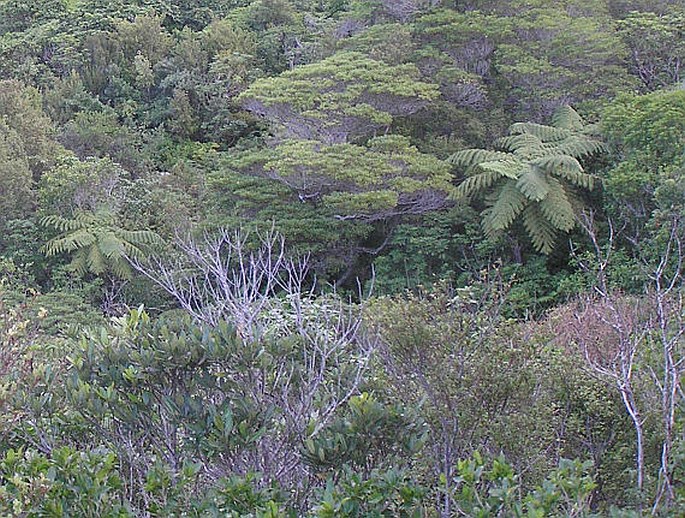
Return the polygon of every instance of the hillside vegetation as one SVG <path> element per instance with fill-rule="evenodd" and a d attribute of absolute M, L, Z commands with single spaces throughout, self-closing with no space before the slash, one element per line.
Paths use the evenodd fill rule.
<path fill-rule="evenodd" d="M 596 517 L 683 516 L 685 509 L 685 196 L 685 8 L 680 0 L 0 0 L 0 515 L 23 517 Z"/>

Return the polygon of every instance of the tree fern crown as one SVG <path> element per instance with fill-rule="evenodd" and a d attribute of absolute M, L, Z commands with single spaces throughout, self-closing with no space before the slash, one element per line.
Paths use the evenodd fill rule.
<path fill-rule="evenodd" d="M 498 150 L 466 149 L 451 155 L 449 161 L 466 172 L 466 178 L 458 187 L 458 194 L 469 198 L 485 194 L 485 200 L 488 206 L 483 213 L 483 225 L 486 235 L 492 235 L 508 229 L 519 217 L 536 250 L 546 254 L 551 253 L 559 232 L 568 232 L 574 227 L 576 210 L 579 204 L 575 191 L 579 188 L 588 190 L 594 187 L 595 177 L 585 172 L 580 160 L 601 151 L 604 145 L 593 137 L 593 127 L 585 123 L 575 110 L 565 105 L 555 113 L 550 126 L 528 122 L 515 123 L 509 129 L 509 134 L 495 141 Z"/>
<path fill-rule="evenodd" d="M 114 214 L 108 211 L 101 210 L 96 212 L 80 212 L 71 220 L 58 215 L 48 216 L 42 219 L 42 225 L 56 229 L 61 234 L 47 242 L 42 249 L 47 256 L 51 256 L 66 253 L 72 254 L 71 268 L 78 275 L 89 273 L 100 275 L 110 273 L 119 278 L 129 278 L 132 272 L 127 258 L 141 258 L 145 253 L 146 248 L 159 243 L 161 238 L 155 233 L 148 230 L 126 230 L 116 225 Z"/>

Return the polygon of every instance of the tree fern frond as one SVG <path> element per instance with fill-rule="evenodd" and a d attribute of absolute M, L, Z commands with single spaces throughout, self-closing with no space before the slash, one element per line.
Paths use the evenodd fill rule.
<path fill-rule="evenodd" d="M 548 219 L 544 217 L 538 205 L 535 203 L 528 205 L 522 213 L 523 224 L 536 250 L 544 254 L 548 254 L 552 251 L 556 241 L 556 230 Z"/>
<path fill-rule="evenodd" d="M 117 258 L 124 255 L 124 245 L 121 239 L 120 239 L 112 233 L 107 233 L 102 236 L 97 245 L 101 252 L 107 259 Z"/>
<path fill-rule="evenodd" d="M 573 135 L 572 131 L 564 128 L 544 125 L 528 122 L 524 122 L 522 123 L 516 123 L 510 126 L 509 132 L 513 134 L 529 134 L 534 136 L 541 141 L 546 142 L 562 140 Z"/>
<path fill-rule="evenodd" d="M 54 228 L 60 232 L 64 232 L 73 231 L 82 228 L 82 224 L 75 220 L 69 220 L 57 215 L 52 215 L 41 218 L 40 222 L 42 226 Z"/>
<path fill-rule="evenodd" d="M 567 106 L 556 111 L 552 127 L 534 123 L 517 123 L 510 126 L 509 135 L 496 140 L 496 146 L 505 151 L 500 153 L 483 150 L 465 150 L 454 154 L 450 159 L 453 163 L 475 169 L 475 174 L 470 175 L 457 189 L 459 193 L 469 196 L 485 190 L 495 191 L 486 198 L 490 206 L 483 212 L 483 227 L 488 235 L 508 228 L 517 217 L 521 217 L 525 228 L 537 250 L 546 254 L 550 253 L 555 243 L 558 231 L 568 231 L 574 226 L 577 201 L 573 195 L 572 186 L 593 189 L 595 177 L 584 172 L 580 159 L 604 150 L 604 145 L 592 136 L 592 126 L 587 126 L 576 111 Z"/>
<path fill-rule="evenodd" d="M 575 131 L 582 131 L 585 125 L 585 124 L 581 116 L 569 105 L 565 105 L 558 108 L 552 116 L 552 123 L 555 127 Z"/>
<path fill-rule="evenodd" d="M 575 225 L 575 213 L 574 208 L 562 184 L 556 178 L 549 178 L 550 188 L 548 196 L 539 202 L 540 211 L 547 220 L 557 229 L 566 232 L 570 231 Z"/>
<path fill-rule="evenodd" d="M 602 130 L 600 124 L 594 123 L 590 124 L 586 124 L 583 129 L 583 134 L 589 137 L 596 138 L 600 138 L 602 134 Z"/>
<path fill-rule="evenodd" d="M 458 196 L 470 197 L 478 192 L 486 189 L 492 186 L 502 176 L 498 172 L 492 171 L 483 171 L 467 178 L 457 187 L 456 192 Z"/>
<path fill-rule="evenodd" d="M 504 152 L 478 149 L 464 149 L 453 154 L 446 160 L 449 162 L 460 167 L 471 167 L 483 162 L 502 160 L 510 158 L 509 154 Z"/>
<path fill-rule="evenodd" d="M 478 168 L 483 171 L 492 172 L 498 174 L 502 177 L 513 179 L 517 179 L 525 172 L 526 168 L 525 164 L 522 163 L 509 157 L 508 159 L 488 162 L 483 162 L 478 164 Z"/>
<path fill-rule="evenodd" d="M 111 210 L 107 208 L 101 208 L 94 212 L 82 212 L 77 215 L 77 219 L 81 218 L 82 220 L 91 224 L 96 224 L 99 226 L 110 226 L 114 225 L 116 221 L 116 217 L 115 213 Z"/>
<path fill-rule="evenodd" d="M 148 245 L 161 244 L 162 240 L 158 234 L 152 231 L 146 230 L 139 230 L 131 231 L 122 229 L 116 234 L 123 240 L 133 244 L 143 244 Z"/>
<path fill-rule="evenodd" d="M 48 256 L 53 256 L 62 253 L 69 252 L 92 245 L 96 241 L 96 237 L 90 231 L 83 229 L 79 229 L 74 232 L 65 236 L 61 236 L 51 240 L 42 247 L 47 257 Z"/>
<path fill-rule="evenodd" d="M 560 142 L 553 148 L 555 153 L 559 155 L 567 155 L 580 158 L 598 153 L 605 150 L 604 144 L 592 138 L 576 135 L 564 140 Z"/>
<path fill-rule="evenodd" d="M 548 155 L 535 159 L 531 162 L 533 165 L 550 172 L 556 169 L 564 169 L 583 173 L 584 170 L 579 161 L 574 156 L 559 154 Z"/>
<path fill-rule="evenodd" d="M 558 168 L 551 171 L 552 174 L 569 182 L 575 186 L 590 190 L 594 189 L 594 185 L 596 178 L 592 175 L 585 173 L 562 168 Z"/>
<path fill-rule="evenodd" d="M 73 252 L 71 268 L 76 273 L 81 275 L 89 272 L 99 275 L 109 271 L 118 276 L 130 276 L 131 272 L 125 256 L 141 258 L 145 253 L 139 246 L 161 243 L 161 238 L 154 232 L 147 230 L 132 231 L 121 229 L 116 225 L 115 216 L 111 211 L 102 210 L 95 212 L 83 212 L 76 214 L 71 221 L 55 214 L 42 219 L 43 224 L 61 230 L 63 234 L 43 244 L 42 251 L 48 256 L 66 252 Z"/>
<path fill-rule="evenodd" d="M 115 259 L 117 260 L 112 261 L 110 267 L 113 273 L 117 276 L 124 279 L 130 279 L 132 275 L 132 271 L 130 266 L 126 260 L 122 258 Z"/>
<path fill-rule="evenodd" d="M 528 200 L 517 188 L 514 181 L 508 181 L 499 192 L 493 203 L 484 213 L 483 227 L 487 235 L 491 235 L 498 231 L 504 230 L 509 227 L 525 207 Z"/>
<path fill-rule="evenodd" d="M 143 249 L 129 242 L 122 242 L 124 251 L 123 255 L 133 259 L 137 259 L 141 258 L 145 256 Z"/>
<path fill-rule="evenodd" d="M 496 146 L 515 153 L 524 155 L 531 151 L 539 148 L 543 142 L 533 134 L 523 134 L 518 134 L 505 136 L 500 138 L 495 141 Z"/>
<path fill-rule="evenodd" d="M 106 271 L 106 264 L 107 262 L 105 257 L 98 246 L 92 246 L 88 248 L 87 263 L 87 267 L 89 271 L 97 275 L 102 274 Z"/>
<path fill-rule="evenodd" d="M 550 186 L 544 173 L 542 170 L 536 167 L 529 167 L 524 174 L 519 177 L 516 183 L 516 186 L 527 199 L 534 201 L 539 201 L 545 198 L 548 194 L 550 190 Z"/>
<path fill-rule="evenodd" d="M 84 275 L 88 272 L 87 258 L 89 249 L 84 248 L 76 251 L 72 258 L 70 265 L 71 270 L 78 275 Z"/>

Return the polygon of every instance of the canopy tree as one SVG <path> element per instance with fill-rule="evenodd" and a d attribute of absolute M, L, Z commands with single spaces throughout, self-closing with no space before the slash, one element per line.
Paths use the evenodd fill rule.
<path fill-rule="evenodd" d="M 658 15 L 653 12 L 632 12 L 622 20 L 617 21 L 619 32 L 630 51 L 632 70 L 639 78 L 646 89 L 651 90 L 678 83 L 682 78 L 681 65 L 685 57 L 685 11 L 681 8 L 672 7 L 665 13 Z"/>
<path fill-rule="evenodd" d="M 342 143 L 330 144 L 309 140 L 287 140 L 277 147 L 244 154 L 233 162 L 233 166 L 247 173 L 279 180 L 297 193 L 300 201 L 323 205 L 331 215 L 339 219 L 356 219 L 368 221 L 376 221 L 399 215 L 420 214 L 441 208 L 446 204 L 449 193 L 453 190 L 449 165 L 430 155 L 420 153 L 405 137 L 394 135 L 372 138 L 365 146 Z"/>
<path fill-rule="evenodd" d="M 310 139 L 329 144 L 340 144 L 390 126 L 394 117 L 412 114 L 439 96 L 438 86 L 419 81 L 419 70 L 412 64 L 393 66 L 377 61 L 357 52 L 340 52 L 322 61 L 293 69 L 275 77 L 258 80 L 238 98 L 248 110 L 265 117 L 274 124 L 279 135 L 288 138 Z"/>
<path fill-rule="evenodd" d="M 7 220 L 15 219 L 27 214 L 32 206 L 33 198 L 31 190 L 33 182 L 28 160 L 20 137 L 17 132 L 12 129 L 0 118 L 0 228 L 2 228 Z"/>
<path fill-rule="evenodd" d="M 444 96 L 458 104 L 484 105 L 485 98 L 517 116 L 525 113 L 527 117 L 547 116 L 564 103 L 578 103 L 596 100 L 610 93 L 628 90 L 634 83 L 628 73 L 628 51 L 614 29 L 612 20 L 597 1 L 591 5 L 562 7 L 541 2 L 512 2 L 499 3 L 481 11 L 460 12 L 447 8 L 437 9 L 419 18 L 415 24 L 415 37 L 422 44 L 415 63 L 435 82 L 439 82 Z"/>

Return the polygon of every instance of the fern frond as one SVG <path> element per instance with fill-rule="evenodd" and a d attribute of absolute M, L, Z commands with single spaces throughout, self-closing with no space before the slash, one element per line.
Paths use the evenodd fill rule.
<path fill-rule="evenodd" d="M 117 232 L 118 236 L 124 241 L 134 244 L 148 245 L 161 244 L 162 240 L 158 234 L 152 231 L 146 230 L 141 230 L 131 231 L 122 229 Z"/>
<path fill-rule="evenodd" d="M 130 258 L 135 259 L 141 258 L 145 256 L 145 254 L 141 248 L 131 243 L 123 241 L 122 243 L 124 251 L 123 257 L 124 255 Z"/>
<path fill-rule="evenodd" d="M 84 229 L 80 229 L 68 235 L 55 238 L 49 241 L 43 246 L 43 250 L 48 257 L 62 253 L 69 252 L 85 247 L 91 246 L 96 240 L 96 236 L 88 230 Z"/>
<path fill-rule="evenodd" d="M 122 258 L 119 258 L 111 262 L 110 268 L 115 275 L 123 279 L 130 279 L 132 275 L 132 271 L 130 266 L 126 260 Z"/>
<path fill-rule="evenodd" d="M 556 154 L 554 155 L 547 155 L 540 158 L 536 159 L 531 162 L 533 165 L 550 172 L 557 169 L 564 169 L 583 173 L 584 170 L 581 164 L 574 156 Z"/>
<path fill-rule="evenodd" d="M 99 247 L 97 246 L 92 246 L 88 249 L 87 262 L 87 267 L 89 271 L 97 275 L 104 273 L 106 270 L 106 260 Z"/>
<path fill-rule="evenodd" d="M 531 239 L 533 245 L 537 251 L 547 255 L 552 251 L 556 241 L 556 230 L 548 219 L 545 218 L 537 204 L 529 204 L 522 213 L 523 225 Z"/>
<path fill-rule="evenodd" d="M 469 197 L 492 186 L 495 182 L 501 178 L 501 176 L 498 172 L 492 171 L 483 171 L 467 178 L 457 187 L 456 192 L 457 196 Z"/>
<path fill-rule="evenodd" d="M 508 228 L 519 215 L 528 201 L 524 195 L 520 192 L 513 181 L 508 181 L 499 192 L 491 206 L 484 211 L 483 227 L 485 231 L 486 235 L 490 236 L 495 233 Z"/>
<path fill-rule="evenodd" d="M 457 166 L 466 168 L 471 167 L 483 162 L 501 160 L 505 160 L 511 156 L 507 153 L 496 151 L 477 149 L 464 149 L 453 154 L 446 160 L 449 162 Z"/>
<path fill-rule="evenodd" d="M 553 115 L 552 119 L 552 123 L 555 127 L 575 131 L 582 131 L 585 125 L 585 124 L 581 116 L 569 105 L 565 105 L 558 108 Z"/>
<path fill-rule="evenodd" d="M 576 204 L 581 203 L 574 197 L 572 186 L 593 189 L 595 178 L 585 172 L 580 159 L 604 150 L 604 145 L 592 136 L 593 127 L 585 124 L 579 114 L 569 106 L 558 109 L 550 126 L 533 123 L 515 123 L 509 129 L 509 134 L 497 140 L 496 144 L 503 152 L 470 149 L 456 153 L 449 159 L 452 163 L 469 168 L 473 173 L 457 188 L 457 192 L 467 196 L 486 190 L 494 191 L 485 198 L 489 205 L 483 213 L 483 226 L 487 235 L 509 228 L 517 217 L 521 217 L 523 225 L 537 250 L 546 254 L 550 253 L 556 241 L 558 231 L 570 231 L 575 223 Z"/>
<path fill-rule="evenodd" d="M 75 220 L 68 220 L 60 216 L 56 215 L 52 215 L 44 217 L 40 220 L 41 225 L 46 227 L 50 227 L 55 229 L 62 233 L 76 230 L 82 227 L 81 223 Z"/>
<path fill-rule="evenodd" d="M 575 215 L 574 208 L 562 184 L 556 178 L 549 178 L 550 188 L 549 195 L 539 202 L 540 211 L 547 220 L 558 230 L 566 232 L 570 231 L 575 225 Z"/>
<path fill-rule="evenodd" d="M 542 170 L 536 167 L 529 167 L 524 174 L 522 174 L 516 183 L 517 188 L 519 189 L 524 196 L 533 201 L 539 201 L 545 198 L 548 194 L 550 190 L 550 186 L 545 175 Z"/>
<path fill-rule="evenodd" d="M 573 134 L 569 129 L 558 127 L 544 125 L 528 122 L 524 122 L 522 123 L 516 123 L 509 127 L 510 134 L 529 134 L 534 136 L 541 141 L 546 142 L 562 140 L 569 137 Z"/>
<path fill-rule="evenodd" d="M 558 168 L 551 171 L 552 174 L 569 182 L 575 186 L 590 190 L 594 189 L 594 185 L 596 178 L 592 175 L 585 173 L 562 168 Z"/>
<path fill-rule="evenodd" d="M 539 149 L 543 142 L 535 135 L 523 133 L 525 134 L 518 134 L 505 136 L 500 138 L 495 141 L 496 146 L 502 148 L 520 155 L 525 155 L 533 150 Z"/>
<path fill-rule="evenodd" d="M 478 164 L 478 168 L 484 171 L 487 171 L 499 174 L 502 177 L 513 179 L 517 179 L 526 169 L 526 165 L 516 160 L 512 160 L 510 156 L 509 159 L 489 162 L 483 162 Z"/>
<path fill-rule="evenodd" d="M 580 158 L 598 153 L 605 149 L 604 145 L 600 142 L 589 137 L 579 136 L 575 135 L 558 143 L 554 148 L 554 154 L 572 156 L 576 158 Z"/>
<path fill-rule="evenodd" d="M 120 257 L 124 255 L 124 244 L 119 238 L 112 233 L 103 234 L 97 245 L 103 255 L 109 259 Z"/>
<path fill-rule="evenodd" d="M 72 258 L 70 265 L 71 270 L 78 275 L 81 276 L 86 274 L 88 270 L 87 261 L 88 249 L 83 249 L 77 250 Z"/>
<path fill-rule="evenodd" d="M 109 223 L 110 219 L 104 217 L 103 213 L 98 214 L 90 212 L 83 211 L 76 214 L 73 221 L 78 222 L 82 227 L 91 226 L 96 224 Z"/>

